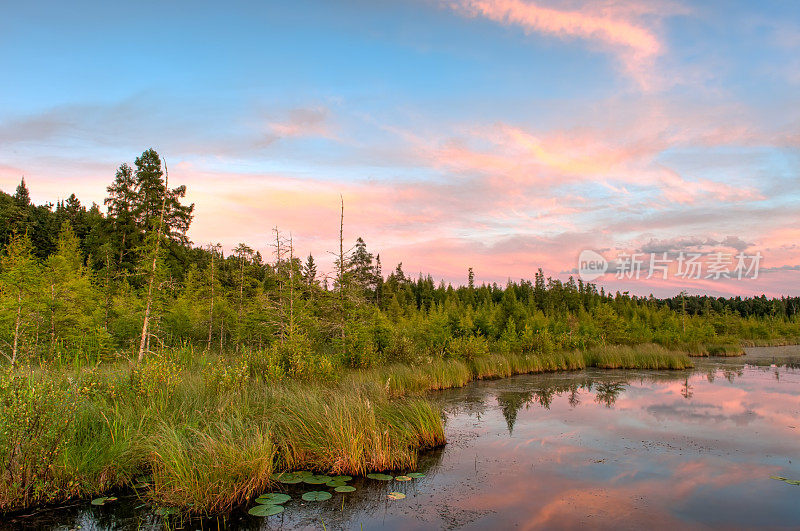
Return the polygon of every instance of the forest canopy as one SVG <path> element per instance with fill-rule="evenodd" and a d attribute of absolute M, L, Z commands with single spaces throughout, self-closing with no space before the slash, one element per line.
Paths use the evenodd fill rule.
<path fill-rule="evenodd" d="M 314 256 L 298 257 L 290 239 L 276 227 L 270 255 L 265 257 L 243 242 L 226 255 L 219 245 L 198 246 L 187 239 L 195 205 L 185 203 L 186 185 L 169 188 L 168 173 L 159 154 L 149 148 L 130 165 L 122 163 L 108 185 L 104 205 L 85 206 L 74 194 L 55 204 L 33 204 L 24 178 L 13 194 L 0 192 L 0 351 L 9 359 L 51 359 L 62 356 L 92 360 L 135 352 L 144 338 L 143 350 L 190 344 L 206 350 L 255 350 L 265 352 L 275 370 L 288 374 L 325 372 L 340 364 L 359 367 L 390 361 L 416 362 L 427 357 L 461 356 L 480 351 L 511 349 L 583 349 L 603 344 L 656 342 L 668 346 L 794 337 L 800 298 L 721 298 L 680 295 L 666 299 L 606 293 L 592 284 L 570 278 L 565 282 L 538 271 L 534 279 L 476 286 L 472 269 L 465 264 L 465 285 L 437 284 L 430 275 L 409 276 L 399 263 L 385 276 L 379 259 L 361 238 L 337 251 L 336 271 L 330 276 L 320 275 Z M 145 314 L 152 320 L 142 330 Z"/>

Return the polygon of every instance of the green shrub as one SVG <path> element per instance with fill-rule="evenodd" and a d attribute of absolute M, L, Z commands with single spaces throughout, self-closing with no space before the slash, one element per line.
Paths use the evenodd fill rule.
<path fill-rule="evenodd" d="M 3 413 L 0 417 L 0 504 L 0 510 L 51 502 L 57 499 L 58 490 L 53 487 L 61 480 L 56 466 L 66 447 L 72 442 L 70 425 L 80 404 L 83 400 L 74 386 L 56 379 L 30 373 L 0 375 L 0 407 Z"/>

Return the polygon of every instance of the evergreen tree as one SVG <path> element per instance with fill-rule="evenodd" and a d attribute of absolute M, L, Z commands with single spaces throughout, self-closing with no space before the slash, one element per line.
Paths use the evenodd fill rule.
<path fill-rule="evenodd" d="M 356 242 L 354 249 L 347 264 L 347 273 L 354 285 L 358 287 L 364 295 L 368 297 L 375 293 L 376 276 L 373 261 L 373 255 L 367 251 L 366 245 L 363 239 L 359 237 Z"/>
<path fill-rule="evenodd" d="M 309 254 L 303 267 L 302 276 L 304 281 L 307 286 L 311 286 L 318 285 L 318 281 L 316 280 L 317 270 L 316 264 L 312 255 Z"/>
<path fill-rule="evenodd" d="M 60 344 L 69 349 L 76 349 L 79 344 L 84 344 L 85 340 L 94 335 L 97 329 L 93 319 L 92 310 L 97 306 L 98 298 L 90 279 L 89 273 L 83 263 L 83 258 L 79 246 L 79 241 L 69 221 L 64 221 L 57 243 L 57 252 L 48 257 L 43 267 L 43 277 L 45 290 L 44 299 L 44 306 L 49 337 L 49 353 L 55 355 Z"/>
<path fill-rule="evenodd" d="M 140 235 L 135 221 L 134 212 L 136 200 L 136 191 L 133 170 L 124 162 L 117 170 L 113 183 L 107 188 L 108 196 L 104 202 L 108 209 L 108 216 L 112 230 L 119 266 L 129 270 L 133 270 L 133 262 L 125 260 L 129 250 L 137 246 Z"/>
<path fill-rule="evenodd" d="M 10 351 L 7 356 L 14 367 L 25 345 L 28 331 L 34 327 L 39 292 L 40 267 L 33 255 L 31 241 L 27 234 L 17 234 L 12 236 L 0 263 L 0 319 L 3 324 L 3 331 L 10 331 L 10 337 L 3 338 Z"/>
<path fill-rule="evenodd" d="M 169 190 L 165 182 L 160 157 L 154 149 L 144 151 L 135 161 L 136 169 L 134 173 L 135 187 L 135 201 L 132 214 L 141 231 L 147 231 L 153 223 L 160 221 L 163 208 L 163 231 L 165 236 L 173 240 L 184 244 L 189 243 L 186 234 L 191 222 L 194 205 L 182 205 L 179 200 L 185 197 L 186 189 L 185 185 Z"/>
<path fill-rule="evenodd" d="M 24 177 L 23 176 L 20 183 L 17 187 L 15 192 L 14 199 L 18 207 L 23 208 L 27 207 L 31 205 L 29 191 L 26 185 Z"/>

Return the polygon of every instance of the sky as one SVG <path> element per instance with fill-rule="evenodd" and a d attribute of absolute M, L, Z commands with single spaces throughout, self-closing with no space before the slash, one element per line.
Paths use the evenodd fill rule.
<path fill-rule="evenodd" d="M 338 236 L 340 197 L 344 202 L 344 235 L 349 243 L 362 236 L 371 252 L 380 254 L 385 274 L 401 261 L 407 274 L 429 273 L 436 279 L 463 285 L 472 266 L 478 283 L 533 277 L 537 269 L 563 280 L 580 272 L 580 252 L 592 249 L 611 264 L 594 282 L 608 290 L 667 296 L 683 291 L 716 295 L 800 295 L 800 5 L 796 1 L 512 0 L 298 1 L 288 2 L 3 2 L 0 36 L 0 188 L 11 193 L 24 175 L 34 202 L 54 202 L 75 193 L 84 204 L 101 203 L 117 167 L 152 147 L 166 159 L 171 184 L 188 186 L 187 200 L 197 205 L 189 236 L 196 246 L 220 242 L 228 251 L 243 241 L 269 256 L 274 227 L 291 236 L 299 255 L 312 254 L 329 272 Z M 679 276 L 679 254 L 700 253 L 701 277 Z M 740 279 L 735 267 L 759 254 L 758 266 Z M 666 259 L 667 272 L 648 276 L 650 259 Z"/>

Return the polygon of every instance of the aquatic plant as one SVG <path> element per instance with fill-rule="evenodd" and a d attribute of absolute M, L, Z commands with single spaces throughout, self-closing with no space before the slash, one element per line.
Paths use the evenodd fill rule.
<path fill-rule="evenodd" d="M 264 494 L 255 499 L 256 503 L 263 504 L 282 504 L 292 499 L 290 495 L 283 493 L 268 493 Z"/>
<path fill-rule="evenodd" d="M 302 500 L 311 502 L 314 501 L 324 501 L 329 499 L 333 496 L 329 492 L 321 491 L 312 491 L 302 494 Z"/>
<path fill-rule="evenodd" d="M 266 517 L 282 513 L 284 511 L 284 507 L 282 505 L 272 504 L 260 504 L 253 507 L 248 510 L 248 514 L 253 516 Z"/>

